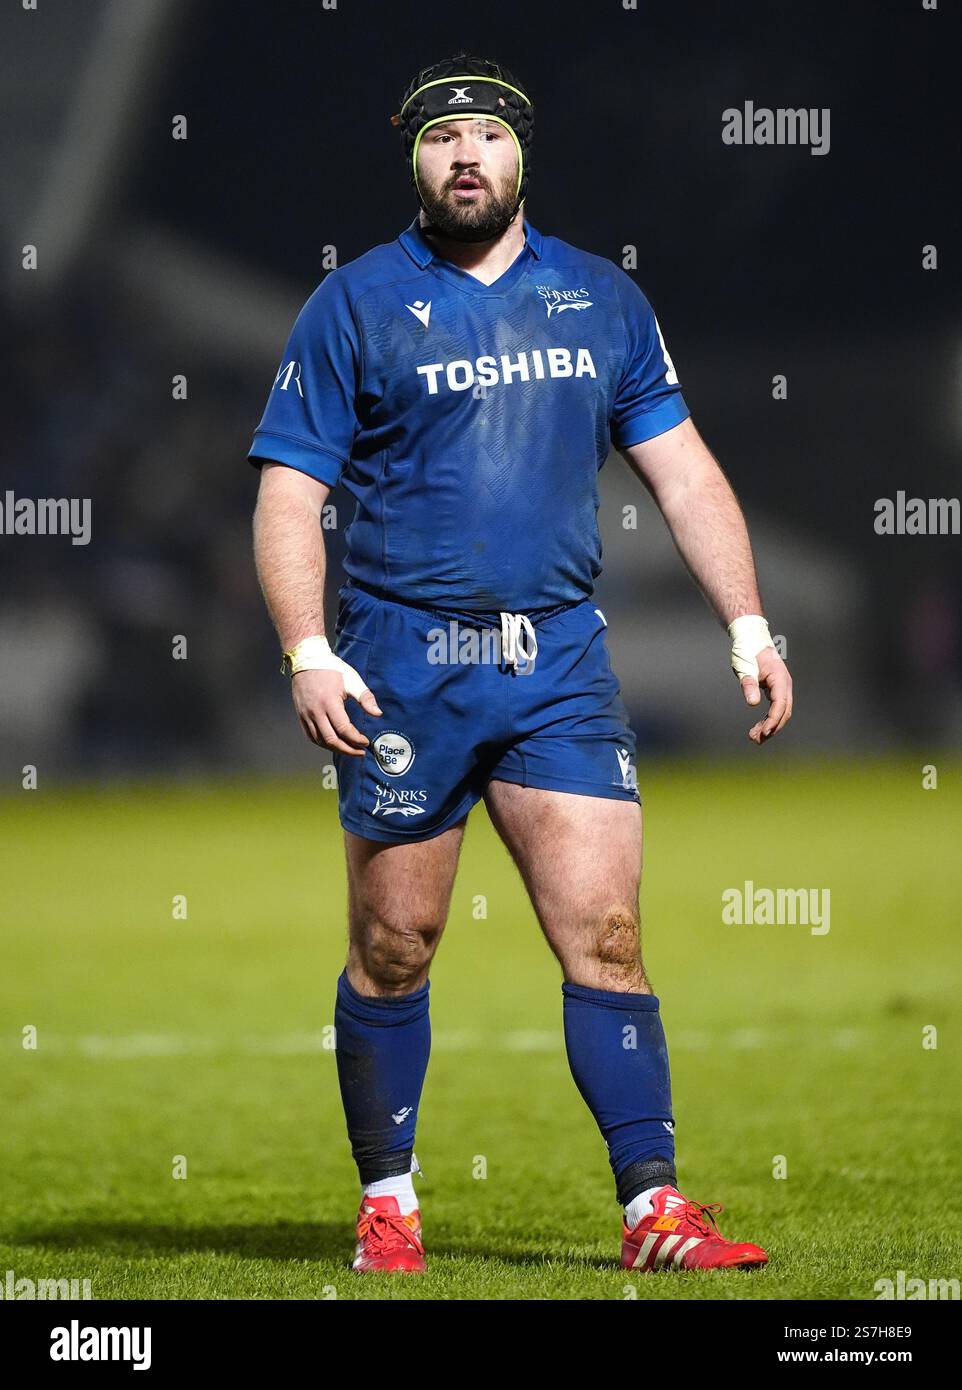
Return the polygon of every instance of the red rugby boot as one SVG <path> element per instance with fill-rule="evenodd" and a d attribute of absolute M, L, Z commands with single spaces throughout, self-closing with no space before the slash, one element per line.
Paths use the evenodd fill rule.
<path fill-rule="evenodd" d="M 623 1223 L 622 1267 L 641 1271 L 676 1270 L 762 1266 L 769 1260 L 766 1252 L 755 1244 L 730 1241 L 720 1235 L 715 1216 L 724 1209 L 720 1203 L 704 1204 L 688 1200 L 672 1186 L 663 1186 L 652 1197 L 653 1212 L 647 1215 L 631 1230 Z"/>
<path fill-rule="evenodd" d="M 421 1227 L 419 1211 L 401 1216 L 397 1199 L 393 1196 L 363 1197 L 358 1214 L 356 1228 L 357 1244 L 352 1269 L 358 1272 L 392 1271 L 411 1272 L 422 1272 L 427 1268 L 420 1236 Z"/>

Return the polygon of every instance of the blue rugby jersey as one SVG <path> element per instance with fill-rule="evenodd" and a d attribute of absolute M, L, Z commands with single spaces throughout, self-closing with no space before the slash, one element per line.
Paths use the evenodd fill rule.
<path fill-rule="evenodd" d="M 602 562 L 597 522 L 598 474 L 612 443 L 622 449 L 677 426 L 689 414 L 651 306 L 629 275 L 612 262 L 540 233 L 525 220 L 526 245 L 512 265 L 490 286 L 436 253 L 415 220 L 401 235 L 328 274 L 303 307 L 292 331 L 249 456 L 256 466 L 269 459 L 296 468 L 330 486 L 342 482 L 358 503 L 346 535 L 348 575 L 405 600 L 477 611 L 531 611 L 589 596 Z"/>

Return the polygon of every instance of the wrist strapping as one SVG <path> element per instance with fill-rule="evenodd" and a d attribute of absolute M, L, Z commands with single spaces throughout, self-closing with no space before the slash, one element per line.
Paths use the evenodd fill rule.
<path fill-rule="evenodd" d="M 734 619 L 727 629 L 732 644 L 731 659 L 732 669 L 739 680 L 747 675 L 757 681 L 759 673 L 757 661 L 758 654 L 767 647 L 775 647 L 766 619 L 759 615 L 743 615 Z"/>
<path fill-rule="evenodd" d="M 291 650 L 284 653 L 280 672 L 292 677 L 301 671 L 316 670 L 329 670 L 338 672 L 342 676 L 346 694 L 357 699 L 368 689 L 357 671 L 334 654 L 326 636 L 310 636 L 297 643 Z"/>

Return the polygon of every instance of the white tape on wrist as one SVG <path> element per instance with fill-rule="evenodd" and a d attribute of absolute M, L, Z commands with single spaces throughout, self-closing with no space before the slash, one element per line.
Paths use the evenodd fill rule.
<path fill-rule="evenodd" d="M 357 671 L 334 654 L 326 637 L 313 636 L 304 639 L 283 655 L 281 672 L 292 677 L 301 671 L 316 670 L 329 670 L 338 672 L 342 676 L 346 693 L 357 700 L 368 689 Z"/>
<path fill-rule="evenodd" d="M 727 630 L 732 643 L 731 658 L 732 669 L 738 679 L 748 676 L 757 681 L 759 673 L 757 658 L 758 654 L 767 647 L 775 647 L 766 619 L 759 615 L 743 615 L 733 620 Z"/>

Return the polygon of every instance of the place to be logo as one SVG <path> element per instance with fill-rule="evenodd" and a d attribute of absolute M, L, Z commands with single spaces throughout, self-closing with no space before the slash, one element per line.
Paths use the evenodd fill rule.
<path fill-rule="evenodd" d="M 411 767 L 415 756 L 415 750 L 411 741 L 402 733 L 392 730 L 386 730 L 375 735 L 371 745 L 371 750 L 380 769 L 389 776 L 401 776 Z"/>

